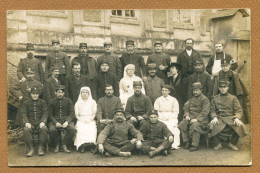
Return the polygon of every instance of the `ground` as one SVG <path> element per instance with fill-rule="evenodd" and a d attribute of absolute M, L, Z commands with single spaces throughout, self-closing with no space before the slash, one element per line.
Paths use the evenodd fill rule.
<path fill-rule="evenodd" d="M 74 151 L 70 154 L 62 153 L 55 154 L 51 151 L 44 156 L 40 156 L 36 155 L 30 158 L 25 157 L 25 149 L 24 145 L 10 144 L 8 150 L 8 158 L 9 166 L 148 166 L 152 165 L 163 166 L 172 166 L 205 165 L 247 165 L 251 164 L 251 146 L 250 142 L 251 137 L 250 134 L 245 137 L 240 139 L 238 145 L 239 151 L 234 151 L 227 148 L 227 144 L 223 142 L 223 149 L 219 151 L 214 151 L 211 147 L 207 148 L 203 145 L 199 150 L 194 152 L 190 152 L 181 148 L 178 150 L 170 150 L 173 152 L 167 156 L 163 156 L 159 155 L 151 159 L 146 155 L 141 155 L 135 154 L 128 158 L 116 157 L 107 157 L 96 154 L 94 156 L 91 152 L 81 153 Z"/>

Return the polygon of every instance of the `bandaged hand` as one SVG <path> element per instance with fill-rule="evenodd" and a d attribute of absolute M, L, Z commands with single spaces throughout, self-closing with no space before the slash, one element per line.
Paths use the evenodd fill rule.
<path fill-rule="evenodd" d="M 214 117 L 211 122 L 211 124 L 219 124 L 218 118 L 216 117 Z"/>
<path fill-rule="evenodd" d="M 234 124 L 238 126 L 241 126 L 243 124 L 237 117 L 234 121 Z"/>

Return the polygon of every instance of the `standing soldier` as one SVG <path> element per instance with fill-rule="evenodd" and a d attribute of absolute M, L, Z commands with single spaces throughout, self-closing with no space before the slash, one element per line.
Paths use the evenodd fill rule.
<path fill-rule="evenodd" d="M 177 59 L 177 63 L 181 65 L 182 67 L 180 71 L 182 77 L 183 89 L 184 90 L 183 101 L 186 102 L 188 98 L 188 88 L 189 76 L 193 74 L 194 72 L 194 63 L 193 65 L 194 59 L 202 58 L 199 52 L 193 49 L 194 41 L 192 38 L 189 38 L 185 40 L 185 46 L 186 46 L 185 50 L 178 55 Z"/>
<path fill-rule="evenodd" d="M 22 82 L 24 82 L 26 79 L 25 75 L 28 68 L 31 68 L 32 71 L 34 71 L 34 77 L 35 79 L 43 84 L 44 82 L 44 73 L 42 65 L 40 61 L 34 57 L 34 45 L 30 43 L 27 43 L 27 47 L 26 45 L 27 51 L 27 57 L 23 59 L 21 59 L 18 65 L 17 72 L 18 79 Z"/>
<path fill-rule="evenodd" d="M 214 150 L 218 150 L 222 148 L 222 145 L 219 138 L 219 133 L 224 132 L 231 135 L 231 140 L 228 145 L 228 147 L 235 151 L 238 150 L 237 146 L 236 146 L 240 137 L 244 137 L 246 134 L 245 126 L 244 125 L 241 121 L 240 119 L 242 115 L 242 110 L 238 100 L 235 96 L 228 93 L 229 86 L 230 86 L 228 81 L 226 81 L 220 80 L 222 81 L 218 81 L 218 87 L 220 91 L 220 94 L 214 96 L 211 101 L 210 115 L 212 120 L 211 121 L 211 135 L 215 144 Z"/>
<path fill-rule="evenodd" d="M 43 100 L 39 99 L 40 91 L 40 89 L 36 87 L 32 87 L 31 89 L 30 96 L 31 98 L 26 101 L 25 102 L 22 107 L 22 115 L 24 126 L 25 124 L 24 130 L 24 134 L 23 132 L 25 142 L 28 147 L 29 145 L 29 152 L 27 153 L 27 157 L 32 157 L 34 153 L 33 139 L 32 134 L 33 136 L 33 131 L 38 130 L 39 136 L 39 141 L 38 155 L 42 156 L 43 154 L 44 156 L 44 151 L 43 149 L 47 139 L 47 127 L 46 125 L 48 117 L 48 108 L 46 102 Z"/>
<path fill-rule="evenodd" d="M 178 127 L 181 131 L 184 144 L 185 144 L 184 149 L 190 149 L 190 151 L 195 151 L 199 149 L 200 135 L 203 134 L 207 134 L 207 127 L 209 120 L 210 103 L 206 96 L 205 97 L 202 93 L 202 86 L 198 81 L 197 83 L 193 83 L 192 87 L 193 89 L 193 97 L 191 98 L 185 103 L 184 108 L 184 117 L 183 121 L 181 121 Z M 190 141 L 190 136 L 191 138 L 192 141 Z"/>
<path fill-rule="evenodd" d="M 168 66 L 169 66 L 171 61 L 169 55 L 166 54 L 162 52 L 162 42 L 158 41 L 157 40 L 154 44 L 155 53 L 148 57 L 147 62 L 147 64 L 154 63 L 156 63 L 156 75 L 162 79 L 166 84 L 167 80 L 167 72 L 166 70 Z"/>
<path fill-rule="evenodd" d="M 52 46 L 54 51 L 47 54 L 45 68 L 46 78 L 48 78 L 51 74 L 51 67 L 55 66 L 59 67 L 60 71 L 59 79 L 64 86 L 65 82 L 65 77 L 69 75 L 70 75 L 71 71 L 70 70 L 70 63 L 68 58 L 66 54 L 60 51 L 60 41 L 58 40 L 53 40 L 52 42 Z"/>
<path fill-rule="evenodd" d="M 39 81 L 35 80 L 34 75 L 36 74 L 29 68 L 28 68 L 25 75 L 26 79 L 25 81 L 21 82 L 14 86 L 10 89 L 11 95 L 12 93 L 15 97 L 19 99 L 20 105 L 18 109 L 18 110 L 16 118 L 15 125 L 22 126 L 23 124 L 22 120 L 21 107 L 25 101 L 29 99 L 30 97 L 31 88 L 34 86 L 35 86 L 40 89 L 42 89 L 42 85 Z"/>
<path fill-rule="evenodd" d="M 116 76 L 118 83 L 122 77 L 122 66 L 119 58 L 115 55 L 111 53 L 112 51 L 112 43 L 110 42 L 105 42 L 104 45 L 105 50 L 105 54 L 99 57 L 98 56 L 97 63 L 98 72 L 102 72 L 100 70 L 101 63 L 105 60 L 108 63 L 109 67 L 109 73 Z"/>
<path fill-rule="evenodd" d="M 128 64 L 132 64 L 135 65 L 135 75 L 140 77 L 142 78 L 143 76 L 143 80 L 145 80 L 147 76 L 147 72 L 143 57 L 135 53 L 135 48 L 134 41 L 132 40 L 128 40 L 127 39 L 126 44 L 127 53 L 124 53 L 120 58 L 122 65 L 122 69 L 124 69 Z"/>
<path fill-rule="evenodd" d="M 79 63 L 81 67 L 80 72 L 80 74 L 87 76 L 92 82 L 97 74 L 97 69 L 96 60 L 88 55 L 87 53 L 88 51 L 87 47 L 87 43 L 80 43 L 79 48 L 80 50 L 80 54 L 79 52 L 78 57 L 76 57 L 73 59 L 71 64 L 73 65 L 74 62 L 78 62 Z"/>

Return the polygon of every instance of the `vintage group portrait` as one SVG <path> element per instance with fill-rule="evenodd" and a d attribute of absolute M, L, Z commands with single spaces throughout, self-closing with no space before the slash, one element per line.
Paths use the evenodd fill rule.
<path fill-rule="evenodd" d="M 8 165 L 12 167 L 21 166 L 250 166 L 252 162 L 251 132 L 251 10 L 246 8 L 240 9 L 177 9 L 143 10 L 137 9 L 85 10 L 10 10 L 6 12 L 7 54 L 7 111 Z"/>

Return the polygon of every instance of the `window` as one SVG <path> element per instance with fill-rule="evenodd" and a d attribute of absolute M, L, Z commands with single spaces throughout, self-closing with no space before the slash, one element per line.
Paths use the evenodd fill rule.
<path fill-rule="evenodd" d="M 135 14 L 135 10 L 112 10 L 112 15 L 114 16 L 125 17 L 129 18 L 127 17 L 131 18 L 135 18 L 136 17 Z"/>
<path fill-rule="evenodd" d="M 173 13 L 173 22 L 179 24 L 183 24 L 183 25 L 187 24 L 189 25 L 193 25 L 193 11 L 191 10 L 174 10 Z"/>

